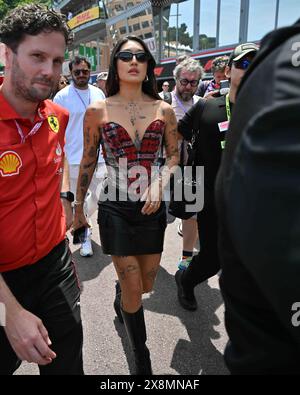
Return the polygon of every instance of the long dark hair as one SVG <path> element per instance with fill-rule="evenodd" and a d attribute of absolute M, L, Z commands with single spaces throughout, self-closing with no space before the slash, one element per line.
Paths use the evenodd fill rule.
<path fill-rule="evenodd" d="M 116 55 L 120 50 L 123 45 L 129 41 L 135 41 L 139 43 L 143 48 L 144 52 L 148 55 L 147 69 L 147 73 L 148 79 L 142 83 L 142 91 L 146 94 L 156 99 L 162 99 L 158 94 L 157 89 L 156 79 L 154 74 L 154 70 L 156 63 L 151 53 L 146 45 L 143 40 L 138 37 L 134 36 L 128 36 L 118 41 L 111 54 L 109 70 L 108 77 L 106 83 L 107 97 L 113 96 L 119 92 L 120 88 L 118 74 L 116 65 L 117 61 Z"/>

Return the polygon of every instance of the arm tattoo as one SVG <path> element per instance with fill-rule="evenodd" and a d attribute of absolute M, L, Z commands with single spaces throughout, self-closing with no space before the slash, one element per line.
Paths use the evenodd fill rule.
<path fill-rule="evenodd" d="M 81 177 L 80 184 L 80 185 L 82 188 L 86 188 L 88 185 L 88 175 L 87 173 L 83 173 Z"/>
<path fill-rule="evenodd" d="M 85 140 L 87 145 L 91 144 L 90 143 L 90 129 L 88 126 L 85 133 Z"/>
<path fill-rule="evenodd" d="M 95 161 L 93 161 L 87 164 L 84 164 L 83 167 L 84 169 L 88 169 L 94 166 L 95 165 Z"/>
<path fill-rule="evenodd" d="M 94 158 L 97 156 L 97 148 L 93 146 L 91 147 L 90 148 L 88 154 L 89 157 Z"/>

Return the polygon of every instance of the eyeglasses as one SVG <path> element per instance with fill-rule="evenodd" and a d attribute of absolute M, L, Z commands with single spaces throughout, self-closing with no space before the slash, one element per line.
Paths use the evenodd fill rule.
<path fill-rule="evenodd" d="M 169 87 L 169 84 L 163 84 L 164 87 Z"/>
<path fill-rule="evenodd" d="M 76 69 L 78 70 L 74 70 L 73 72 L 75 76 L 79 76 L 82 72 L 83 75 L 88 75 L 90 72 L 90 70 L 86 69 Z"/>
<path fill-rule="evenodd" d="M 180 84 L 183 86 L 187 86 L 189 84 L 193 87 L 197 87 L 199 83 L 199 80 L 193 80 L 183 79 L 179 79 Z"/>
<path fill-rule="evenodd" d="M 251 63 L 251 60 L 247 59 L 242 59 L 244 60 L 240 60 L 235 62 L 234 63 L 235 68 L 243 70 L 247 70 Z"/>
<path fill-rule="evenodd" d="M 138 52 L 134 53 L 129 51 L 120 51 L 114 56 L 124 62 L 128 62 L 132 61 L 132 60 L 135 55 L 136 60 L 141 63 L 144 63 L 148 61 L 149 60 L 149 56 L 147 53 L 143 52 Z"/>

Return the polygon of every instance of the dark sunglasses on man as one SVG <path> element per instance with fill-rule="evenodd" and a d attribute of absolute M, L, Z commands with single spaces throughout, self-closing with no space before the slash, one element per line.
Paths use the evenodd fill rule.
<path fill-rule="evenodd" d="M 183 86 L 187 86 L 189 84 L 193 87 L 197 87 L 199 83 L 199 80 L 193 80 L 183 79 L 179 79 L 180 84 Z"/>
<path fill-rule="evenodd" d="M 249 59 L 243 59 L 239 60 L 235 62 L 234 63 L 235 68 L 243 70 L 247 70 L 251 63 L 251 60 Z"/>
<path fill-rule="evenodd" d="M 132 60 L 135 55 L 136 60 L 140 63 L 144 63 L 148 61 L 149 60 L 149 56 L 147 53 L 140 51 L 142 52 L 138 52 L 134 53 L 130 51 L 120 51 L 114 56 L 118 59 L 119 59 L 124 62 L 128 62 L 132 61 Z"/>
<path fill-rule="evenodd" d="M 89 74 L 90 72 L 90 70 L 86 69 L 76 69 L 78 70 L 74 70 L 73 72 L 75 76 L 79 76 L 81 74 L 85 75 L 85 76 Z"/>

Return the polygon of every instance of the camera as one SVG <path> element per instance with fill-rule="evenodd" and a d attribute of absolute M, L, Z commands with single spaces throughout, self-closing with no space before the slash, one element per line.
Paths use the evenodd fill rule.
<path fill-rule="evenodd" d="M 229 80 L 221 80 L 220 83 L 220 95 L 223 96 L 228 94 L 229 92 L 230 87 Z"/>

